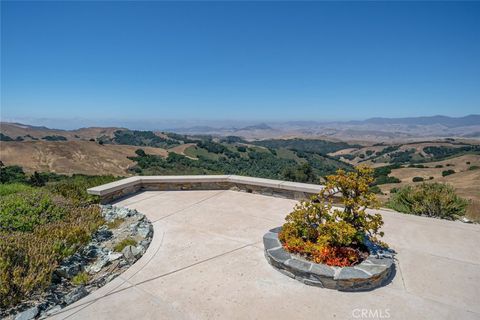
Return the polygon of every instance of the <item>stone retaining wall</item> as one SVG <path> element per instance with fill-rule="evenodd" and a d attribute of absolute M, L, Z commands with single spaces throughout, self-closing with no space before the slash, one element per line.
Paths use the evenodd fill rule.
<path fill-rule="evenodd" d="M 114 200 L 144 190 L 172 191 L 179 190 L 233 190 L 298 200 L 307 198 L 318 193 L 324 187 L 320 185 L 298 183 L 276 180 L 237 176 L 234 175 L 224 176 L 206 175 L 208 176 L 152 176 L 132 177 L 124 179 L 111 183 L 93 188 L 88 189 L 88 193 L 100 196 L 103 204 L 112 202 Z"/>
<path fill-rule="evenodd" d="M 390 279 L 394 272 L 394 266 L 393 255 L 389 253 L 378 252 L 374 247 L 369 247 L 370 252 L 370 256 L 365 260 L 359 264 L 352 267 L 333 267 L 323 264 L 317 264 L 303 259 L 284 250 L 278 238 L 278 234 L 281 228 L 271 229 L 263 238 L 266 259 L 277 270 L 290 277 L 309 285 L 342 291 L 363 291 L 370 290 L 385 285 Z"/>

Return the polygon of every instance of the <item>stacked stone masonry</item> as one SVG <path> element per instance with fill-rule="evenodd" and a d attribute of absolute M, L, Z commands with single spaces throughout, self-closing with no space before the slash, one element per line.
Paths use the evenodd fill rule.
<path fill-rule="evenodd" d="M 385 285 L 393 275 L 394 271 L 394 263 L 392 255 L 381 255 L 374 252 L 370 254 L 368 258 L 359 264 L 352 267 L 333 267 L 322 264 L 318 264 L 305 260 L 298 256 L 289 253 L 283 248 L 278 238 L 279 228 L 275 228 L 266 233 L 263 238 L 266 259 L 277 270 L 290 277 L 309 285 L 338 290 L 343 291 L 363 291 L 370 290 Z"/>
<path fill-rule="evenodd" d="M 152 191 L 198 190 L 233 190 L 298 200 L 307 198 L 318 193 L 324 186 L 318 185 L 275 180 L 229 175 L 207 175 L 205 176 L 154 176 L 132 177 L 97 187 L 88 190 L 89 193 L 100 196 L 103 203 L 108 203 L 128 195 L 145 190 Z"/>

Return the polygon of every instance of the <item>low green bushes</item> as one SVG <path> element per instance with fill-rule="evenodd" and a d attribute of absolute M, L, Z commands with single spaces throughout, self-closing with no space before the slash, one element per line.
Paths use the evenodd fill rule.
<path fill-rule="evenodd" d="M 46 188 L 52 192 L 61 195 L 77 204 L 90 204 L 98 202 L 98 197 L 91 195 L 87 193 L 87 189 L 96 186 L 108 183 L 117 180 L 118 178 L 111 176 L 92 176 L 78 175 L 74 175 L 71 177 L 66 178 L 56 182 L 47 184 Z"/>
<path fill-rule="evenodd" d="M 399 189 L 393 194 L 387 204 L 388 207 L 400 212 L 417 215 L 442 218 L 444 219 L 453 220 L 465 214 L 465 210 L 468 204 L 467 200 L 457 196 L 452 186 L 440 183 L 424 183 L 413 186 L 406 186 Z"/>
<path fill-rule="evenodd" d="M 2 173 L 8 173 L 3 181 L 23 181 L 14 183 L 0 184 L 0 308 L 8 308 L 31 296 L 44 290 L 51 282 L 52 273 L 63 259 L 71 255 L 90 240 L 92 233 L 105 223 L 98 206 L 94 205 L 99 199 L 86 194 L 86 188 L 112 181 L 116 178 L 110 176 L 92 177 L 80 175 L 70 177 L 51 174 L 37 174 L 34 180 L 38 182 L 38 177 L 47 182 L 46 186 L 40 187 L 33 187 L 26 184 L 31 180 L 27 179 L 21 168 L 1 166 Z M 85 279 L 76 279 L 81 282 Z"/>
<path fill-rule="evenodd" d="M 40 189 L 31 189 L 31 190 L 14 193 L 8 195 L 1 198 L 0 203 L 0 231 L 32 231 L 37 226 L 62 219 L 68 211 L 65 199 Z"/>
<path fill-rule="evenodd" d="M 0 183 L 16 183 L 14 182 L 20 183 L 25 182 L 26 178 L 25 174 L 23 170 L 20 166 L 5 166 L 0 161 Z"/>
<path fill-rule="evenodd" d="M 35 293 L 40 292 L 51 283 L 51 275 L 62 259 L 72 254 L 81 246 L 88 242 L 92 233 L 104 222 L 97 206 L 84 207 L 76 207 L 66 213 L 63 219 L 37 226 L 30 231 L 0 231 L 0 308 L 6 308 L 14 305 L 23 299 Z"/>
<path fill-rule="evenodd" d="M 137 241 L 132 238 L 128 237 L 130 238 L 126 238 L 121 241 L 114 246 L 114 250 L 118 252 L 121 252 L 125 247 L 130 246 L 135 246 L 137 245 Z"/>
<path fill-rule="evenodd" d="M 8 184 L 0 184 L 0 197 L 6 196 L 10 194 L 13 194 L 18 192 L 27 191 L 32 189 L 33 188 L 29 186 L 22 183 L 12 183 Z"/>
<path fill-rule="evenodd" d="M 392 173 L 392 169 L 396 169 L 400 168 L 400 164 L 394 164 L 396 165 L 392 165 L 381 167 L 375 168 L 373 173 L 375 180 L 375 184 L 379 185 L 384 184 L 395 183 L 399 183 L 402 181 L 401 180 L 395 177 L 388 175 Z"/>
<path fill-rule="evenodd" d="M 455 171 L 451 169 L 447 170 L 442 171 L 442 176 L 444 177 L 455 173 Z"/>
<path fill-rule="evenodd" d="M 85 285 L 87 284 L 89 280 L 89 276 L 88 273 L 84 272 L 80 272 L 82 273 L 79 273 L 72 278 L 72 283 L 76 285 Z"/>

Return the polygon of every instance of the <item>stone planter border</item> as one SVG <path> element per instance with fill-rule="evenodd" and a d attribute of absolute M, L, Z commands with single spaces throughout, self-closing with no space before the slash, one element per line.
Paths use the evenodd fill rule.
<path fill-rule="evenodd" d="M 101 196 L 101 203 L 109 203 L 119 198 L 127 196 L 131 194 L 145 190 L 165 191 L 180 190 L 234 190 L 299 200 L 307 198 L 320 192 L 324 186 L 312 184 L 299 183 L 277 180 L 231 175 L 197 175 L 195 176 L 137 176 L 131 177 L 96 187 L 88 189 L 89 194 Z"/>
<path fill-rule="evenodd" d="M 384 285 L 389 282 L 394 273 L 394 268 L 393 253 L 382 251 L 371 243 L 367 243 L 370 253 L 368 258 L 359 264 L 352 267 L 333 267 L 323 264 L 317 264 L 301 258 L 286 251 L 282 246 L 278 238 L 278 234 L 282 228 L 275 228 L 266 233 L 263 238 L 266 259 L 277 270 L 288 276 L 304 283 L 304 284 L 342 291 L 367 291 Z"/>

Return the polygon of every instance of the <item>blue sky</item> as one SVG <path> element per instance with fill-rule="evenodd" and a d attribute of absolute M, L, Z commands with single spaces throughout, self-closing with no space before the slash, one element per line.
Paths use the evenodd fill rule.
<path fill-rule="evenodd" d="M 457 117 L 480 111 L 480 2 L 184 2 L 2 2 L 1 85 L 2 119 L 108 119 L 150 121 L 170 119 L 209 120 L 231 119 L 268 121 L 297 120 L 338 120 L 363 119 L 376 116 L 394 117 L 441 114 Z"/>

